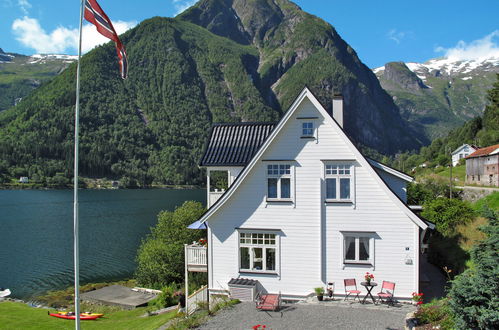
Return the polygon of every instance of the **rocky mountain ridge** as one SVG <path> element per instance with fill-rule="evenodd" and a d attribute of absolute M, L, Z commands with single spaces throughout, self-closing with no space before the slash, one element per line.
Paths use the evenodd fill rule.
<path fill-rule="evenodd" d="M 444 135 L 452 129 L 477 116 L 483 114 L 487 101 L 487 92 L 492 86 L 499 71 L 499 58 L 494 57 L 475 60 L 466 60 L 447 58 L 432 59 L 424 63 L 413 63 L 391 62 L 382 67 L 373 69 L 382 86 L 391 96 L 400 109 L 402 117 L 425 132 L 426 136 L 431 139 Z"/>
<path fill-rule="evenodd" d="M 146 185 L 153 182 L 171 184 L 200 184 L 204 178 L 197 165 L 211 124 L 215 122 L 277 121 L 304 87 L 308 86 L 326 108 L 331 111 L 333 93 L 342 93 L 345 99 L 344 130 L 362 150 L 393 154 L 399 151 L 416 149 L 424 143 L 417 132 L 403 120 L 391 97 L 381 87 L 373 72 L 361 62 L 352 48 L 342 39 L 331 25 L 301 10 L 288 0 L 202 0 L 176 18 L 155 17 L 144 21 L 121 36 L 122 43 L 126 44 L 129 62 L 129 79 L 123 80 L 119 77 L 114 46 L 110 43 L 98 47 L 83 56 L 81 63 L 81 118 L 80 167 L 82 175 L 114 178 Z M 61 74 L 37 89 L 16 106 L 0 114 L 0 163 L 13 177 L 26 176 L 40 180 L 69 179 L 72 168 L 72 140 L 76 66 L 74 62 Z"/>

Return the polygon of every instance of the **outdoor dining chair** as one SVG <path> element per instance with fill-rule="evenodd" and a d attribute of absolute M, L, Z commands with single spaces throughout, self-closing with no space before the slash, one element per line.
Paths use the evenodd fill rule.
<path fill-rule="evenodd" d="M 395 283 L 387 281 L 383 281 L 381 289 L 382 290 L 378 293 L 379 301 L 380 302 L 386 301 L 388 303 L 393 306 L 394 302 L 393 296 L 394 298 Z"/>
<path fill-rule="evenodd" d="M 281 293 L 277 294 L 262 294 L 259 292 L 255 300 L 256 306 L 257 309 L 265 311 L 277 311 L 280 309 L 281 305 Z"/>
<path fill-rule="evenodd" d="M 359 301 L 360 303 L 360 299 L 359 294 L 362 292 L 359 290 L 357 290 L 356 281 L 355 279 L 344 279 L 345 295 L 345 301 L 351 295 L 355 295 L 354 300 L 354 302 L 356 297 Z"/>

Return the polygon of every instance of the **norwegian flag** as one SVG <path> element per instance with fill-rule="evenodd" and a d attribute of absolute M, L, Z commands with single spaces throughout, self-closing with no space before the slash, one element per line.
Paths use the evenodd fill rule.
<path fill-rule="evenodd" d="M 85 0 L 85 4 L 84 15 L 85 19 L 96 26 L 97 31 L 104 36 L 114 41 L 116 47 L 118 58 L 119 58 L 120 72 L 123 79 L 127 78 L 128 65 L 127 61 L 127 57 L 126 53 L 125 48 L 121 42 L 113 26 L 111 21 L 108 17 L 104 12 L 96 0 Z"/>

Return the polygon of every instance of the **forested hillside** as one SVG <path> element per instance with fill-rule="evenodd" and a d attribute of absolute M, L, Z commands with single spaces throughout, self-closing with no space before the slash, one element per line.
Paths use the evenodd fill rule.
<path fill-rule="evenodd" d="M 399 151 L 415 149 L 422 145 L 419 136 L 405 124 L 390 96 L 383 91 L 374 75 L 357 57 L 354 50 L 340 38 L 332 26 L 317 18 L 304 12 L 287 0 L 203 0 L 175 19 L 156 17 L 145 21 L 121 36 L 129 57 L 129 78 L 123 81 L 119 78 L 114 47 L 110 42 L 86 54 L 82 59 L 80 172 L 83 176 L 119 179 L 131 186 L 154 183 L 181 184 L 199 184 L 205 178 L 196 166 L 212 122 L 251 121 L 277 121 L 306 84 L 330 111 L 333 92 L 343 93 L 345 100 L 345 130 L 360 147 L 392 154 Z M 15 107 L 0 114 L 0 170 L 4 179 L 28 175 L 33 181 L 68 183 L 72 174 L 73 136 L 73 117 L 75 97 L 75 65 L 73 65 L 59 76 L 36 90 Z"/>
<path fill-rule="evenodd" d="M 463 144 L 467 143 L 485 147 L 499 143 L 499 74 L 497 74 L 493 88 L 489 90 L 487 94 L 488 104 L 485 109 L 483 116 L 477 117 L 467 122 L 463 125 L 453 130 L 445 137 L 435 139 L 430 145 L 422 148 L 417 154 L 405 153 L 399 155 L 391 160 L 385 159 L 386 162 L 391 163 L 396 167 L 407 171 L 425 162 L 431 167 L 438 165 L 448 165 L 450 162 L 450 153 Z"/>
<path fill-rule="evenodd" d="M 478 60 L 454 60 L 446 58 L 433 59 L 424 63 L 414 63 L 392 62 L 374 70 L 383 88 L 392 96 L 399 108 L 403 118 L 416 127 L 432 140 L 447 135 L 449 131 L 462 125 L 475 117 L 482 115 L 487 103 L 487 92 L 492 86 L 499 71 L 499 59 L 494 57 Z"/>
<path fill-rule="evenodd" d="M 0 111 L 5 110 L 13 106 L 33 90 L 63 71 L 74 60 L 74 56 L 58 55 L 42 55 L 26 56 L 18 54 L 7 53 L 0 47 Z"/>

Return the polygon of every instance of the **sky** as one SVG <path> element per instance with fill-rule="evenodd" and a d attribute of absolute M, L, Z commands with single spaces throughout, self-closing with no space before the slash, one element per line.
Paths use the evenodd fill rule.
<path fill-rule="evenodd" d="M 421 0 L 417 1 L 401 0 L 359 0 L 355 1 L 335 0 L 294 0 L 302 9 L 323 19 L 333 25 L 342 38 L 353 47 L 362 61 L 371 68 L 379 67 L 390 61 L 424 62 L 430 59 L 445 56 L 460 59 L 477 59 L 495 56 L 499 58 L 499 0 Z M 6 52 L 18 53 L 27 55 L 38 54 L 77 54 L 79 14 L 80 0 L 0 0 L 0 47 Z M 195 3 L 195 0 L 98 0 L 99 4 L 111 19 L 118 33 L 122 33 L 148 18 L 156 16 L 173 17 Z M 107 40 L 99 35 L 91 25 L 84 23 L 83 51 L 86 52 Z"/>

